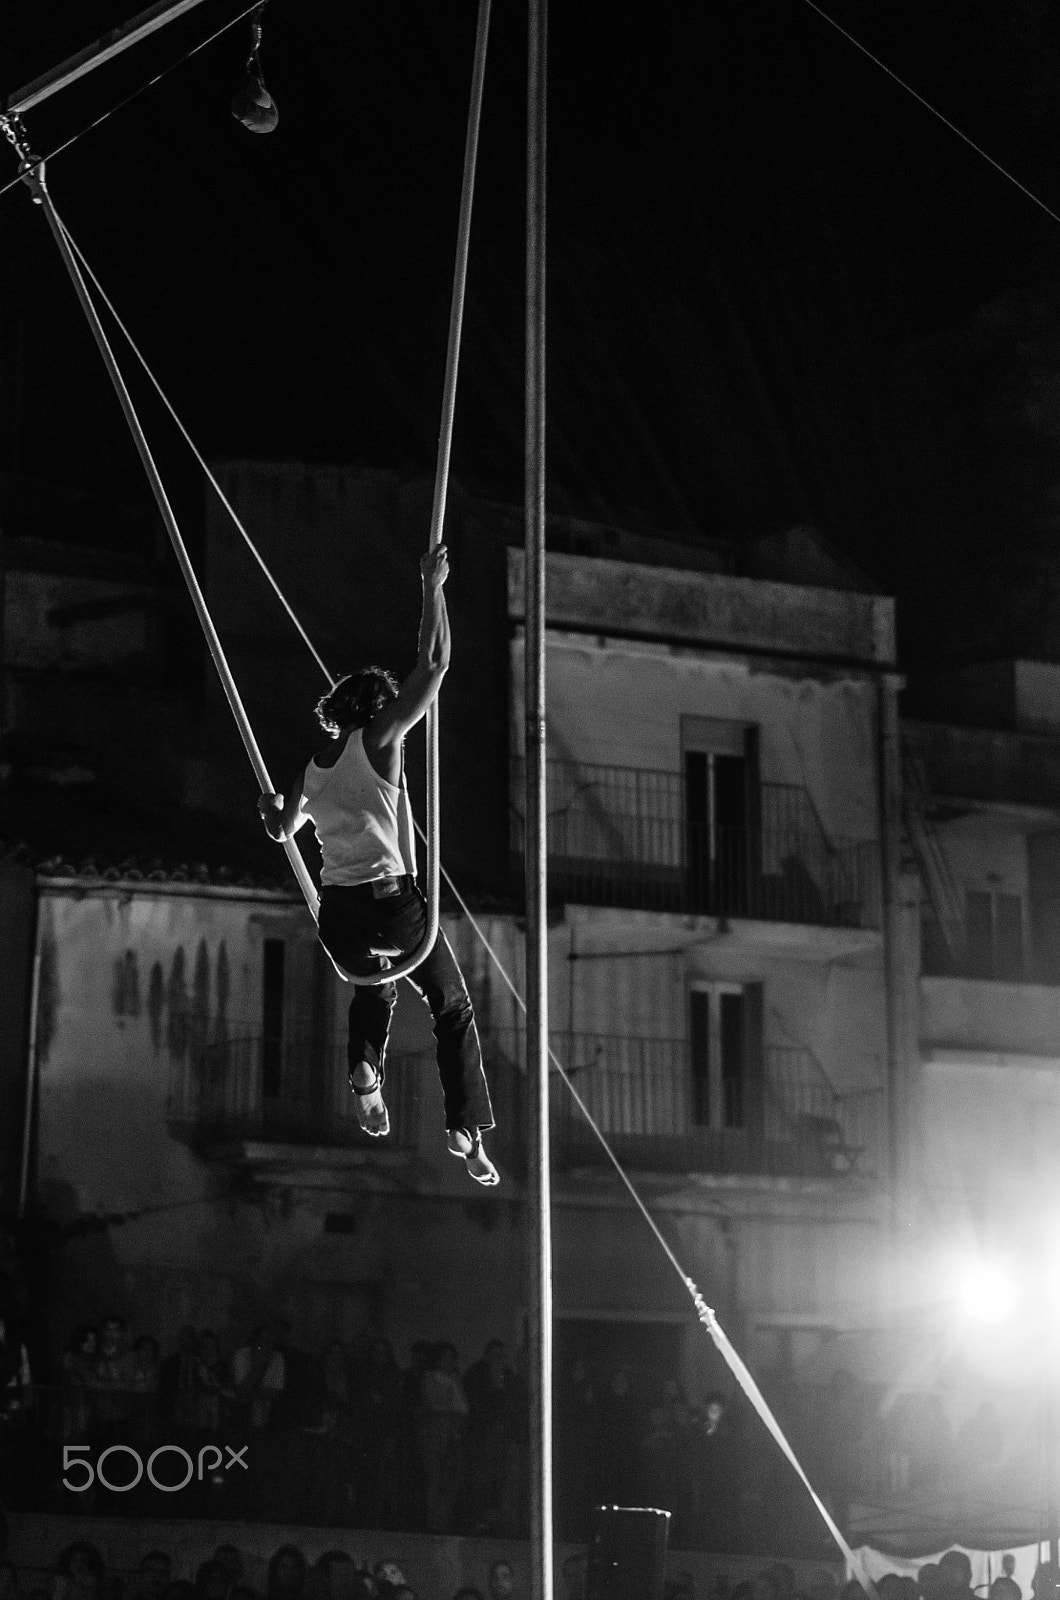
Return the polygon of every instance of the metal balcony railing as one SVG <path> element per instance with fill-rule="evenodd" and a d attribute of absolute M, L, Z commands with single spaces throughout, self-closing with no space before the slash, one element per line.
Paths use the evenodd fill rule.
<path fill-rule="evenodd" d="M 879 853 L 876 841 L 842 842 L 828 839 L 806 790 L 794 785 L 761 784 L 755 797 L 754 816 L 737 826 L 722 826 L 687 815 L 684 778 L 678 773 L 550 760 L 547 764 L 549 881 L 554 896 L 583 903 L 841 927 L 879 927 L 881 918 Z M 513 761 L 511 843 L 514 857 L 523 852 L 522 761 Z"/>
<path fill-rule="evenodd" d="M 808 1049 L 767 1045 L 758 1064 L 749 1061 L 744 1072 L 709 1087 L 692 1069 L 689 1045 L 683 1040 L 556 1032 L 550 1041 L 594 1118 L 624 1164 L 635 1170 L 738 1173 L 805 1177 L 882 1176 L 885 1145 L 883 1090 L 837 1093 Z M 419 1145 L 421 1096 L 438 1094 L 433 1052 L 388 1055 L 386 1096 L 392 1129 L 386 1142 L 371 1141 L 358 1127 L 346 1079 L 345 1050 L 247 1035 L 191 1051 L 171 1068 L 168 1099 L 169 1127 L 200 1147 L 248 1141 L 411 1150 Z M 484 1054 L 498 1129 L 490 1145 L 510 1169 L 518 1171 L 526 1146 L 525 1039 L 520 1032 L 493 1029 L 483 1033 Z M 607 1162 L 599 1143 L 557 1072 L 550 1085 L 553 1160 L 560 1169 Z"/>
<path fill-rule="evenodd" d="M 387 1053 L 386 1096 L 392 1131 L 383 1146 L 359 1128 L 347 1079 L 345 1046 L 326 1048 L 307 1038 L 273 1039 L 253 1034 L 192 1048 L 170 1067 L 166 1116 L 171 1126 L 201 1141 L 221 1143 L 250 1140 L 284 1143 L 366 1146 L 412 1149 L 419 1143 L 419 1104 L 425 1073 L 428 1093 L 436 1092 L 433 1052 L 414 1054 Z"/>
<path fill-rule="evenodd" d="M 769 1045 L 742 1076 L 721 1082 L 715 1106 L 692 1068 L 688 1043 L 681 1040 L 556 1032 L 551 1047 L 571 1075 L 577 1091 L 624 1165 L 639 1170 L 739 1173 L 779 1177 L 883 1177 L 887 1136 L 883 1088 L 845 1093 L 832 1089 L 810 1050 Z M 525 1118 L 524 1036 L 497 1030 L 485 1038 L 501 1156 L 517 1164 Z M 602 1147 L 557 1072 L 550 1085 L 552 1154 L 557 1168 L 607 1163 Z"/>

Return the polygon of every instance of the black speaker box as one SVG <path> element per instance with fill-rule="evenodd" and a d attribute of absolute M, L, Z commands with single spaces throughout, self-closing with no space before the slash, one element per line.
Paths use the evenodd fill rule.
<path fill-rule="evenodd" d="M 606 1506 L 594 1508 L 588 1553 L 586 1600 L 663 1600 L 666 1554 L 670 1513 L 660 1509 Z"/>

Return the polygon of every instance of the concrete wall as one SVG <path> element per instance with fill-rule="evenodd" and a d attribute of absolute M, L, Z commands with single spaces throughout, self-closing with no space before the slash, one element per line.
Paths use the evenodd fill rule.
<path fill-rule="evenodd" d="M 1060 1040 L 1060 987 L 935 977 L 920 980 L 920 1036 L 926 1045 L 965 1047 L 976 1051 L 1053 1056 Z"/>
<path fill-rule="evenodd" d="M 808 658 L 886 664 L 894 662 L 894 601 L 883 597 L 721 574 L 661 569 L 632 563 L 554 554 L 547 556 L 546 609 L 550 626 L 688 642 L 705 649 L 721 647 Z M 525 615 L 523 551 L 512 548 L 508 558 L 508 609 L 513 618 Z"/>
<path fill-rule="evenodd" d="M 634 642 L 550 632 L 548 637 L 549 739 L 551 755 L 568 761 L 628 766 L 675 773 L 681 772 L 681 716 L 696 716 L 731 720 L 760 728 L 762 781 L 802 786 L 809 794 L 826 832 L 835 841 L 871 840 L 878 835 L 874 745 L 875 687 L 865 680 L 798 675 L 739 662 L 714 660 L 698 652 Z M 512 641 L 511 708 L 514 750 L 521 750 L 524 640 L 519 636 Z"/>
<path fill-rule="evenodd" d="M 304 910 L 283 897 L 114 885 L 50 890 L 42 914 L 39 1197 L 44 1209 L 71 1232 L 58 1257 L 52 1323 L 59 1340 L 75 1322 L 116 1309 L 169 1344 L 183 1321 L 215 1326 L 228 1345 L 266 1314 L 285 1314 L 297 1343 L 319 1349 L 331 1338 L 383 1332 L 403 1351 L 414 1337 L 449 1337 L 467 1360 L 494 1334 L 518 1342 L 525 1312 L 527 1215 L 520 1185 L 509 1172 L 499 1195 L 480 1194 L 445 1152 L 439 1098 L 429 1061 L 414 1099 L 419 1133 L 412 1150 L 354 1150 L 329 1161 L 311 1149 L 274 1151 L 249 1162 L 213 1158 L 170 1121 L 166 1101 L 196 1041 L 260 1031 L 261 939 L 282 936 L 293 953 L 295 987 L 311 966 L 314 943 Z M 754 1354 L 773 1357 L 766 1329 L 793 1318 L 826 1327 L 864 1320 L 878 1270 L 877 1223 L 856 1185 L 845 1194 L 828 1186 L 796 1200 L 750 1179 L 738 1192 L 713 1193 L 692 1205 L 665 1201 L 659 1211 L 686 1264 Z M 554 1209 L 555 1301 L 559 1319 L 678 1322 L 681 1368 L 696 1391 L 719 1377 L 682 1285 L 641 1219 L 617 1192 L 560 1180 Z M 576 1027 L 675 1037 L 686 978 L 696 971 L 718 976 L 738 970 L 702 951 L 687 958 L 577 965 Z M 878 1065 L 865 1059 L 872 981 L 844 995 L 845 977 L 809 968 L 781 973 L 767 1009 L 768 1027 L 821 1025 L 857 1045 L 844 1068 L 864 1080 Z M 516 1029 L 519 1009 L 475 932 L 460 918 L 447 927 L 477 999 L 483 1034 Z M 404 984 L 394 1034 L 394 1051 L 416 1051 L 430 1045 L 430 1017 Z M 558 1032 L 569 1022 L 569 927 L 552 929 L 552 1022 Z M 513 918 L 494 915 L 479 925 L 520 988 L 523 934 Z M 325 989 L 326 1035 L 340 1040 L 345 988 L 334 978 Z M 606 948 L 622 931 L 618 916 L 608 923 L 578 928 L 576 943 Z"/>
<path fill-rule="evenodd" d="M 931 1191 L 950 1191 L 958 1208 L 964 1210 L 967 1194 L 974 1194 L 999 1227 L 1011 1198 L 1047 1186 L 1056 1192 L 1057 1151 L 1060 1147 L 1060 1060 L 1009 1055 L 985 1059 L 957 1050 L 932 1053 L 924 1065 L 925 1177 Z"/>

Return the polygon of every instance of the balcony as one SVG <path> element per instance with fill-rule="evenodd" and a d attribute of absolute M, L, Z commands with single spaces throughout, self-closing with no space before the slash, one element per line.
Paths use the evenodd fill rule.
<path fill-rule="evenodd" d="M 556 1032 L 551 1043 L 557 1058 L 569 1068 L 575 1087 L 622 1162 L 630 1170 L 814 1178 L 878 1177 L 885 1171 L 885 1114 L 882 1089 L 837 1093 L 810 1051 L 794 1047 L 766 1046 L 760 1066 L 721 1084 L 717 1106 L 708 1105 L 704 1084 L 692 1073 L 688 1043 L 680 1040 Z M 203 1153 L 256 1144 L 407 1153 L 419 1149 L 421 1085 L 432 1100 L 436 1091 L 433 1052 L 388 1055 L 387 1096 L 392 1132 L 386 1141 L 372 1140 L 359 1129 L 347 1084 L 345 1049 L 322 1050 L 311 1042 L 247 1036 L 211 1045 L 170 1069 L 167 1121 L 172 1132 Z M 516 1173 L 526 1154 L 525 1036 L 506 1029 L 484 1034 L 484 1053 L 498 1127 L 494 1146 L 503 1164 Z M 608 1165 L 606 1155 L 557 1072 L 550 1085 L 553 1161 L 557 1170 Z"/>
<path fill-rule="evenodd" d="M 755 793 L 754 817 L 730 827 L 689 816 L 682 773 L 552 761 L 547 762 L 549 888 L 555 898 L 575 903 L 844 928 L 879 928 L 881 917 L 878 847 L 875 841 L 841 842 L 828 839 L 806 790 L 794 785 L 761 784 Z M 514 858 L 522 856 L 524 835 L 522 814 L 523 766 L 517 759 L 513 767 L 511 846 Z"/>
<path fill-rule="evenodd" d="M 202 1149 L 254 1141 L 274 1144 L 364 1148 L 378 1152 L 382 1145 L 359 1129 L 348 1084 L 345 1046 L 326 1048 L 309 1039 L 276 1040 L 258 1035 L 224 1040 L 194 1051 L 171 1066 L 167 1098 L 167 1120 L 171 1130 Z M 385 1149 L 408 1151 L 418 1147 L 420 1086 L 424 1070 L 435 1078 L 433 1053 L 402 1055 L 391 1052 L 387 1061 L 387 1099 L 392 1126 Z"/>
<path fill-rule="evenodd" d="M 796 1047 L 766 1046 L 759 1071 L 723 1083 L 717 1109 L 705 1106 L 703 1087 L 691 1071 L 689 1044 L 683 1040 L 558 1033 L 550 1039 L 556 1058 L 564 1063 L 578 1093 L 625 1168 L 636 1171 L 737 1174 L 782 1178 L 880 1178 L 886 1173 L 886 1112 L 883 1088 L 838 1093 L 810 1051 Z M 523 1147 L 518 1134 L 525 1126 L 524 1036 L 495 1030 L 485 1042 L 498 1125 L 502 1158 L 516 1167 Z M 556 1170 L 610 1165 L 599 1142 L 558 1073 L 553 1073 L 550 1089 L 552 1157 Z"/>

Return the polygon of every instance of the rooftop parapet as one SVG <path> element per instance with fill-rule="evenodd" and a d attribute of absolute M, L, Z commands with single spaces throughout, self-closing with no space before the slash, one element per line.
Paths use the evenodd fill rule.
<path fill-rule="evenodd" d="M 559 554 L 547 555 L 546 588 L 547 621 L 550 626 L 600 634 L 648 639 L 871 668 L 891 668 L 895 660 L 894 601 L 886 597 L 753 578 Z M 508 614 L 513 620 L 524 617 L 524 557 L 521 549 L 508 549 Z"/>

